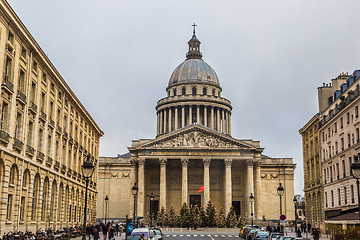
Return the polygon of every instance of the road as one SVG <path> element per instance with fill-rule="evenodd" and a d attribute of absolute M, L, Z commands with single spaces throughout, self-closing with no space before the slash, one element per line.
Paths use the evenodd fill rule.
<path fill-rule="evenodd" d="M 168 231 L 164 230 L 163 232 L 165 240 L 166 239 L 172 239 L 187 240 L 191 239 L 204 240 L 215 240 L 236 239 L 240 239 L 238 233 L 239 235 L 238 230 L 226 231 L 220 231 L 222 230 L 216 231 L 196 230 L 171 231 Z"/>

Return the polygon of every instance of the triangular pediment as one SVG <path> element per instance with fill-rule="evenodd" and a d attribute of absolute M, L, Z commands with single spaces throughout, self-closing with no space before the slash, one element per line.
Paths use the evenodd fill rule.
<path fill-rule="evenodd" d="M 155 139 L 146 142 L 135 147 L 137 148 L 226 148 L 249 149 L 256 149 L 257 147 L 248 143 L 248 140 L 246 143 L 241 140 L 235 139 L 228 135 L 224 134 L 218 132 L 198 124 L 193 124 L 170 133 L 160 136 Z"/>

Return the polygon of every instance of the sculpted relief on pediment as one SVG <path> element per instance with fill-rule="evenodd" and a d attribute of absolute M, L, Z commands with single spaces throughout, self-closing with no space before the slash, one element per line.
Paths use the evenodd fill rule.
<path fill-rule="evenodd" d="M 210 135 L 202 133 L 203 132 L 188 132 L 190 133 L 186 133 L 176 136 L 175 138 L 153 144 L 151 144 L 151 147 L 211 147 L 230 148 L 239 147 L 239 146 L 225 139 L 221 139 L 220 137 Z"/>

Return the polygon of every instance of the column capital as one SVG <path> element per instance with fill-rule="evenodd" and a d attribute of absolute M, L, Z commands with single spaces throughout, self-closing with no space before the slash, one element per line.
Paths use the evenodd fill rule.
<path fill-rule="evenodd" d="M 182 167 L 188 167 L 189 160 L 190 159 L 185 158 L 181 159 Z"/>
<path fill-rule="evenodd" d="M 254 166 L 254 160 L 252 159 L 248 159 L 247 161 L 246 159 L 247 166 Z"/>
<path fill-rule="evenodd" d="M 138 158 L 137 161 L 138 165 L 145 165 L 145 159 L 143 158 Z"/>
<path fill-rule="evenodd" d="M 204 167 L 210 167 L 210 165 L 211 159 L 205 158 L 204 160 L 203 158 L 203 163 Z"/>
<path fill-rule="evenodd" d="M 134 158 L 130 159 L 130 161 L 131 167 L 135 167 L 137 164 L 138 159 L 137 158 Z"/>
<path fill-rule="evenodd" d="M 225 159 L 224 161 L 226 168 L 227 166 L 231 167 L 232 165 L 233 159 Z"/>
<path fill-rule="evenodd" d="M 260 167 L 261 166 L 261 162 L 258 160 L 259 161 L 254 161 L 254 166 L 256 167 Z"/>
<path fill-rule="evenodd" d="M 160 158 L 159 161 L 161 166 L 166 166 L 167 162 L 167 159 L 165 158 Z"/>

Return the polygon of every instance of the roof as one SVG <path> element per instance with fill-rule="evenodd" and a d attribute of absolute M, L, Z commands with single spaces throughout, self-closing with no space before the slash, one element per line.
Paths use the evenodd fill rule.
<path fill-rule="evenodd" d="M 355 220 L 359 220 L 359 211 L 355 212 L 346 213 L 330 218 L 326 220 L 328 221 L 342 221 Z"/>

